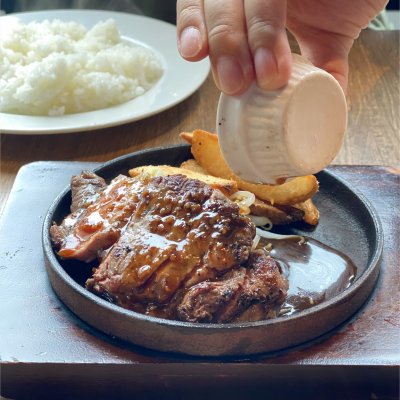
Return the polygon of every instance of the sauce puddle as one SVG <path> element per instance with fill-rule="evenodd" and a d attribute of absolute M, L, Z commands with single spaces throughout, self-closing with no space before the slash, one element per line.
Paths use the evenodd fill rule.
<path fill-rule="evenodd" d="M 281 310 L 280 315 L 290 315 L 330 299 L 350 286 L 356 275 L 357 268 L 348 256 L 312 238 L 306 238 L 305 243 L 299 243 L 299 240 L 292 238 L 283 240 L 269 239 L 261 239 L 259 247 L 264 247 L 270 243 L 272 247 L 269 251 L 270 255 L 279 262 L 283 275 L 288 279 L 289 287 L 286 301 Z"/>

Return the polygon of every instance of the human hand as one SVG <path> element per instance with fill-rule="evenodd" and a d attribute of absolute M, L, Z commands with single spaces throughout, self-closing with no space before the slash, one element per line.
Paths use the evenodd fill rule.
<path fill-rule="evenodd" d="M 346 92 L 348 73 L 348 55 L 353 44 L 360 32 L 387 4 L 388 0 L 197 0 L 177 0 L 177 22 L 178 48 L 183 58 L 190 61 L 198 61 L 209 55 L 215 82 L 219 89 L 229 95 L 242 94 L 255 79 L 260 87 L 269 90 L 274 90 L 286 84 L 290 76 L 292 59 L 291 52 L 286 33 L 286 28 L 294 35 L 299 44 L 302 55 L 309 59 L 314 65 L 323 69 L 332 74 Z"/>

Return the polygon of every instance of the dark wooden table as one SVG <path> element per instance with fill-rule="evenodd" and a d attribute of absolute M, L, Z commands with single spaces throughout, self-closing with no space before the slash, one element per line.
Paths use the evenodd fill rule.
<path fill-rule="evenodd" d="M 350 57 L 351 68 L 348 99 L 350 113 L 348 132 L 343 148 L 334 163 L 348 166 L 337 167 L 335 171 L 364 193 L 376 208 L 383 224 L 385 240 L 381 274 L 376 290 L 366 305 L 353 319 L 319 342 L 276 355 L 263 355 L 247 359 L 203 359 L 162 354 L 130 346 L 94 331 L 64 308 L 49 287 L 43 264 L 40 245 L 41 222 L 48 203 L 65 183 L 64 179 L 81 166 L 80 162 L 100 162 L 147 147 L 179 143 L 179 131 L 201 128 L 213 131 L 215 127 L 215 112 L 219 94 L 210 77 L 198 91 L 183 103 L 154 117 L 127 125 L 92 132 L 44 136 L 1 135 L 1 189 L 0 208 L 5 210 L 0 222 L 0 233 L 9 240 L 0 239 L 0 303 L 2 308 L 0 349 L 2 395 L 14 398 L 116 398 L 126 398 L 127 394 L 144 398 L 259 398 L 394 399 L 398 397 L 399 335 L 399 219 L 397 209 L 399 201 L 399 110 L 399 71 L 398 64 L 399 32 L 364 31 L 356 43 Z M 41 185 L 41 179 L 50 175 L 54 177 L 53 186 Z M 7 206 L 6 202 L 19 169 L 28 163 L 19 174 Z M 33 161 L 68 161 L 63 163 L 28 164 Z M 20 271 L 15 265 L 23 265 Z M 366 165 L 382 166 L 372 168 Z"/>

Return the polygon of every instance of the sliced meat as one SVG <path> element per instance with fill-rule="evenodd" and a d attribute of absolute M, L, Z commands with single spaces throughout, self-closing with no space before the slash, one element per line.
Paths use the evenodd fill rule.
<path fill-rule="evenodd" d="M 292 206 L 287 206 L 275 204 L 273 205 L 265 201 L 256 198 L 255 202 L 250 206 L 251 215 L 267 217 L 273 225 L 283 225 L 293 223 L 293 222 L 302 220 L 305 212 L 301 210 Z"/>
<path fill-rule="evenodd" d="M 137 302 L 160 305 L 167 303 L 181 288 L 189 287 L 206 279 L 215 278 L 248 259 L 255 234 L 255 226 L 248 218 L 240 215 L 238 206 L 229 200 L 220 192 L 197 180 L 186 178 L 183 174 L 153 178 L 141 193 L 138 205 L 122 236 L 109 252 L 87 284 L 88 288 L 97 293 L 113 298 L 114 302 L 128 308 L 134 308 Z"/>
<path fill-rule="evenodd" d="M 219 323 L 259 320 L 274 317 L 286 297 L 287 283 L 280 273 L 278 264 L 263 252 L 251 250 L 256 228 L 249 218 L 241 215 L 238 206 L 217 190 L 202 182 L 179 175 L 164 176 L 155 178 L 140 176 L 133 178 L 120 175 L 106 187 L 104 180 L 89 172 L 84 172 L 72 180 L 72 212 L 59 226 L 55 225 L 51 228 L 52 240 L 60 256 L 89 262 L 97 258 L 100 263 L 86 283 L 88 289 L 123 307 L 150 315 L 193 322 L 215 322 Z"/>
<path fill-rule="evenodd" d="M 50 230 L 51 235 L 54 246 L 58 249 L 62 246 L 65 239 L 70 232 L 73 226 L 72 221 L 77 221 L 80 215 L 89 205 L 94 203 L 98 197 L 100 192 L 104 190 L 107 185 L 104 179 L 89 171 L 84 171 L 79 175 L 73 176 L 71 180 L 71 189 L 72 195 L 71 208 L 71 213 L 63 223 L 59 226 L 53 225 Z"/>
<path fill-rule="evenodd" d="M 71 206 L 71 212 L 73 213 L 85 209 L 90 205 L 94 203 L 98 197 L 99 193 L 101 193 L 107 186 L 105 180 L 97 175 L 90 171 L 84 171 L 79 175 L 72 177 L 71 182 L 72 201 Z"/>
<path fill-rule="evenodd" d="M 220 322 L 219 314 L 231 303 L 236 303 L 246 276 L 246 269 L 243 267 L 237 267 L 224 275 L 221 279 L 212 281 L 212 280 L 202 282 L 191 287 L 184 296 L 177 308 L 177 312 L 178 318 L 184 321 L 195 322 Z"/>
<path fill-rule="evenodd" d="M 195 322 L 208 322 L 223 323 L 241 320 L 243 315 L 245 320 L 260 320 L 274 317 L 285 300 L 288 287 L 287 282 L 282 276 L 275 260 L 265 255 L 262 250 L 252 252 L 244 266 L 235 268 L 216 280 L 203 282 L 193 286 L 186 292 L 177 308 L 177 314 L 180 320 Z"/>
<path fill-rule="evenodd" d="M 119 238 L 122 230 L 128 222 L 138 203 L 139 196 L 145 185 L 140 180 L 131 178 L 121 175 L 114 179 L 105 189 L 101 189 L 101 183 L 94 176 L 83 173 L 82 175 L 73 179 L 72 183 L 75 187 L 73 194 L 73 212 L 63 220 L 60 226 L 55 225 L 51 227 L 50 232 L 54 245 L 61 257 L 76 259 L 89 262 L 97 258 L 99 251 L 105 250 L 114 244 Z M 99 192 L 95 193 L 98 188 Z"/>

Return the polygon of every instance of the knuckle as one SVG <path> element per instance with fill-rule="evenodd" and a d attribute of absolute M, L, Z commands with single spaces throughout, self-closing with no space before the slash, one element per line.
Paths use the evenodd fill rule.
<path fill-rule="evenodd" d="M 248 25 L 248 31 L 249 47 L 253 50 L 260 46 L 265 46 L 269 47 L 273 45 L 279 35 L 279 33 L 282 29 L 282 27 L 278 25 L 276 21 L 270 20 L 253 19 Z"/>
<path fill-rule="evenodd" d="M 185 25 L 192 23 L 195 21 L 199 21 L 202 17 L 202 12 L 201 7 L 197 4 L 192 4 L 182 8 L 178 11 L 177 19 L 179 20 L 180 24 Z"/>
<path fill-rule="evenodd" d="M 241 41 L 240 39 L 240 35 L 231 25 L 227 24 L 219 24 L 211 27 L 208 33 L 209 41 L 211 43 L 223 43 L 227 48 L 234 49 L 240 46 Z"/>
<path fill-rule="evenodd" d="M 278 31 L 282 29 L 282 25 L 281 27 L 275 20 L 271 19 L 268 20 L 256 18 L 255 17 L 251 19 L 250 19 L 248 27 L 249 33 L 249 34 L 264 35 L 273 35 Z"/>

